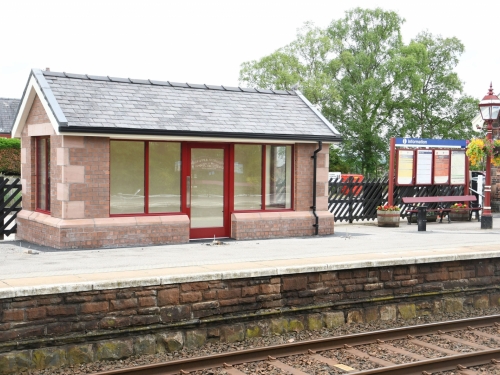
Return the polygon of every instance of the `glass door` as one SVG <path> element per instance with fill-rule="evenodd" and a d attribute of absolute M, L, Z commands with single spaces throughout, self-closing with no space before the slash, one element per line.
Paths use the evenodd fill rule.
<path fill-rule="evenodd" d="M 202 238 L 229 237 L 230 226 L 228 204 L 228 146 L 217 144 L 198 144 L 192 143 L 187 145 L 186 154 L 186 167 L 184 171 L 185 197 L 185 209 L 190 219 L 190 238 Z"/>

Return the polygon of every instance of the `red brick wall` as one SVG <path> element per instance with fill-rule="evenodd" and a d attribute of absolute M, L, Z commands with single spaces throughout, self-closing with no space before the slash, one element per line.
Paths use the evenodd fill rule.
<path fill-rule="evenodd" d="M 295 211 L 311 211 L 312 202 L 313 162 L 312 156 L 314 155 L 314 151 L 318 148 L 318 144 L 295 144 L 295 158 L 294 162 L 295 170 L 294 178 L 295 176 Z M 317 154 L 317 180 L 316 186 L 317 202 L 316 206 L 318 211 L 326 211 L 328 208 L 328 190 L 327 186 L 328 182 L 329 144 L 323 144 L 322 151 Z"/>
<path fill-rule="evenodd" d="M 471 304 L 477 303 L 484 307 L 500 305 L 500 259 L 481 259 L 475 260 L 323 272 L 263 277 L 206 281 L 103 290 L 8 298 L 0 299 L 0 343 L 15 340 L 21 344 L 23 340 L 59 336 L 73 333 L 98 332 L 115 332 L 120 328 L 148 326 L 155 323 L 162 324 L 191 321 L 204 318 L 222 318 L 237 314 L 257 314 L 264 311 L 278 311 L 284 313 L 300 307 L 305 312 L 307 307 L 316 312 L 319 307 L 351 310 L 363 306 L 377 307 L 386 304 L 396 307 L 397 304 L 420 303 L 415 311 L 419 314 L 430 314 L 431 299 L 459 297 Z M 483 296 L 477 301 L 480 292 Z"/>
<path fill-rule="evenodd" d="M 84 166 L 84 183 L 72 183 L 69 187 L 69 201 L 84 201 L 84 218 L 105 218 L 109 217 L 110 192 L 109 170 L 110 166 L 109 161 L 109 138 L 91 137 L 83 137 L 83 147 L 77 147 L 69 148 L 69 165 L 74 166 Z"/>
<path fill-rule="evenodd" d="M 31 211 L 35 209 L 35 195 L 36 191 L 35 166 L 35 142 L 32 136 L 51 136 L 51 142 L 57 142 L 58 137 L 54 135 L 54 131 L 50 124 L 50 120 L 38 96 L 36 96 L 30 110 L 24 127 L 21 134 L 21 176 L 23 188 L 23 195 L 22 208 Z M 52 162 L 50 167 L 51 169 L 51 178 L 54 178 L 56 172 L 53 168 L 54 162 Z M 51 187 L 51 200 L 53 197 L 52 185 Z M 51 151 L 51 157 L 55 156 Z"/>
<path fill-rule="evenodd" d="M 30 242 L 59 249 L 76 248 L 93 248 L 135 246 L 148 246 L 169 243 L 185 243 L 189 241 L 189 222 L 186 216 L 153 217 L 135 218 L 121 218 L 69 220 L 62 220 L 55 218 L 50 218 L 46 222 L 48 215 L 33 213 L 27 218 L 28 212 L 21 212 L 17 219 L 18 226 L 17 233 L 17 238 L 24 239 Z"/>
<path fill-rule="evenodd" d="M 50 122 L 50 120 L 38 96 L 36 95 L 30 110 L 26 121 L 26 125 L 35 124 L 51 123 Z"/>

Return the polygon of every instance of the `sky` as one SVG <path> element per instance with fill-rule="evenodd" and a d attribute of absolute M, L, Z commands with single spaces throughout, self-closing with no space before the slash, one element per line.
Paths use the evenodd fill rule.
<path fill-rule="evenodd" d="M 485 95 L 491 81 L 496 93 L 500 92 L 500 51 L 496 41 L 498 33 L 495 16 L 500 14 L 500 1 L 465 2 L 444 0 L 395 1 L 391 0 L 370 1 L 366 0 L 251 0 L 246 1 L 234 0 L 165 0 L 161 1 L 141 0 L 84 0 L 36 0 L 0 1 L 0 98 L 21 98 L 32 67 L 61 72 L 220 85 L 237 86 L 240 66 L 243 62 L 258 59 L 293 41 L 299 28 L 307 21 L 324 28 L 334 20 L 342 18 L 347 10 L 357 7 L 366 8 L 381 8 L 395 11 L 406 20 L 402 28 L 403 40 L 407 43 L 423 30 L 445 37 L 456 37 L 464 43 L 466 49 L 456 70 L 464 85 L 464 92 L 480 100 Z"/>

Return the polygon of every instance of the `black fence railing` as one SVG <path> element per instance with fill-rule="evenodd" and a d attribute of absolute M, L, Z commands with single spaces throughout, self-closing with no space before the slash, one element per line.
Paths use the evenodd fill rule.
<path fill-rule="evenodd" d="M 355 220 L 374 220 L 377 216 L 377 206 L 388 203 L 388 177 L 378 178 L 365 178 L 361 179 L 351 176 L 344 180 L 340 179 L 331 179 L 329 182 L 329 199 L 328 203 L 329 211 L 334 214 L 335 221 L 347 221 L 351 223 Z M 446 196 L 457 196 L 464 195 L 464 186 L 436 185 L 425 185 L 421 186 L 394 186 L 393 203 L 401 208 L 401 215 L 404 219 L 407 215 L 408 206 L 402 203 L 402 197 Z M 428 205 L 431 208 L 435 208 L 437 203 Z"/>
<path fill-rule="evenodd" d="M 22 187 L 19 178 L 13 179 L 2 177 L 0 177 L 0 216 L 1 220 L 0 225 L 0 239 L 3 240 L 5 235 L 9 235 L 17 232 L 17 225 L 15 220 L 19 211 L 21 210 L 21 203 L 22 199 L 21 192 Z"/>

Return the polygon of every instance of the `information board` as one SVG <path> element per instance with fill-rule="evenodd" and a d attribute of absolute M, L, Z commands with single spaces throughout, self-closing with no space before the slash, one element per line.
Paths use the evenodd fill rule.
<path fill-rule="evenodd" d="M 416 185 L 427 185 L 432 183 L 432 168 L 433 150 L 417 150 L 416 176 Z"/>
<path fill-rule="evenodd" d="M 398 150 L 397 173 L 397 185 L 411 185 L 413 182 L 413 176 L 414 154 L 414 150 Z"/>
<path fill-rule="evenodd" d="M 465 184 L 466 179 L 465 178 L 466 166 L 466 162 L 465 151 L 460 151 L 451 151 L 450 183 L 453 185 L 461 185 Z"/>
<path fill-rule="evenodd" d="M 434 184 L 449 184 L 450 164 L 450 150 L 434 150 Z"/>

